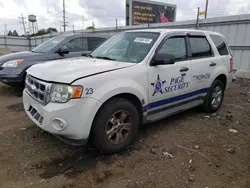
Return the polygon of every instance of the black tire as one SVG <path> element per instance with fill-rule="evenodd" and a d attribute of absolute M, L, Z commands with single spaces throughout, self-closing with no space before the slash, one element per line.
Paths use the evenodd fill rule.
<path fill-rule="evenodd" d="M 225 84 L 220 80 L 215 80 L 209 89 L 209 90 L 206 96 L 203 104 L 203 108 L 205 111 L 206 112 L 211 113 L 215 112 L 221 107 L 224 97 L 225 88 Z M 212 103 L 213 98 L 212 97 L 214 91 L 216 87 L 220 87 L 222 92 L 221 100 L 220 104 L 216 107 L 213 106 Z"/>
<path fill-rule="evenodd" d="M 125 99 L 121 98 L 114 98 L 107 102 L 102 106 L 94 120 L 94 121 L 91 133 L 92 133 L 91 138 L 92 141 L 95 146 L 100 152 L 104 153 L 111 154 L 119 152 L 123 150 L 132 143 L 136 135 L 139 125 L 139 115 L 137 110 L 135 106 L 129 101 Z M 107 126 L 110 126 L 110 121 L 114 114 L 115 114 L 120 111 L 124 111 L 129 114 L 129 119 L 132 124 L 131 129 L 129 133 L 126 133 L 125 140 L 121 143 L 117 144 L 111 143 L 111 142 L 107 137 Z M 112 129 L 116 126 L 112 124 Z"/>

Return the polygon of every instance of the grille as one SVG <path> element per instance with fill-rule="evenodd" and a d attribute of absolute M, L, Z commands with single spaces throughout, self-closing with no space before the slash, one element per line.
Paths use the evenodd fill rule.
<path fill-rule="evenodd" d="M 38 113 L 36 109 L 31 106 L 30 106 L 28 110 L 28 112 L 35 118 L 33 119 L 37 120 L 41 125 L 43 121 L 43 117 Z"/>
<path fill-rule="evenodd" d="M 26 91 L 35 99 L 41 103 L 45 105 L 47 104 L 47 100 L 46 100 L 49 93 L 50 88 L 50 84 L 39 80 L 32 77 L 28 75 L 27 74 L 26 81 Z"/>

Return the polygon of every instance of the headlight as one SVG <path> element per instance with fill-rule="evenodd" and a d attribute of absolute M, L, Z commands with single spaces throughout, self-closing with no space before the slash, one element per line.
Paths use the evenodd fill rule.
<path fill-rule="evenodd" d="M 79 98 L 81 97 L 83 88 L 80 86 L 72 86 L 60 84 L 53 84 L 51 88 L 50 97 L 50 102 L 59 103 L 64 103 L 71 99 Z"/>
<path fill-rule="evenodd" d="M 4 63 L 3 63 L 2 67 L 16 67 L 21 64 L 24 60 L 25 59 L 17 59 L 19 60 L 14 60 L 8 61 Z"/>

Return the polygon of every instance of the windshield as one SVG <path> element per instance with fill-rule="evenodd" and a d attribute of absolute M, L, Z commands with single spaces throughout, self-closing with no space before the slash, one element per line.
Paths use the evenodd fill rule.
<path fill-rule="evenodd" d="M 67 38 L 64 36 L 57 36 L 55 37 L 54 37 L 43 43 L 32 50 L 32 52 L 43 53 L 50 51 L 50 50 L 61 42 Z"/>
<path fill-rule="evenodd" d="M 96 58 L 126 62 L 137 63 L 141 62 L 146 56 L 154 44 L 157 39 L 159 35 L 159 33 L 147 32 L 126 32 L 124 33 L 116 34 L 105 42 L 99 47 L 91 54 L 91 57 Z"/>

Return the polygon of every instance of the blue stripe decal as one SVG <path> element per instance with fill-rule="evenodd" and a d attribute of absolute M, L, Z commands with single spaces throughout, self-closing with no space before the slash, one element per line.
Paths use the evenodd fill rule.
<path fill-rule="evenodd" d="M 149 104 L 148 105 L 143 107 L 143 112 L 145 112 L 150 109 L 164 105 L 175 102 L 181 100 L 191 97 L 201 94 L 206 93 L 208 92 L 209 88 L 202 88 L 204 89 L 197 90 L 192 92 L 177 96 L 169 98 L 159 101 L 154 102 Z"/>

